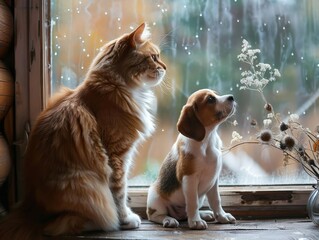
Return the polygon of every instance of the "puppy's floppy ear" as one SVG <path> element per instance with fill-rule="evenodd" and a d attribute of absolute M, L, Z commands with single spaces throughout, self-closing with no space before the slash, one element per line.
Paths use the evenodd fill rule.
<path fill-rule="evenodd" d="M 192 105 L 185 105 L 182 110 L 181 113 L 180 117 L 177 124 L 178 131 L 183 135 L 189 138 L 193 139 L 197 141 L 201 141 L 204 139 L 205 135 L 205 129 L 197 117 L 195 113 L 196 109 L 196 106 Z"/>

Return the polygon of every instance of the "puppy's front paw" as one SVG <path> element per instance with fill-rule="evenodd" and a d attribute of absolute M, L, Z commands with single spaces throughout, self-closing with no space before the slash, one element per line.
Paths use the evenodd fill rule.
<path fill-rule="evenodd" d="M 236 221 L 235 217 L 234 217 L 229 213 L 225 213 L 217 215 L 217 218 L 216 218 L 218 222 L 223 223 L 235 223 Z"/>
<path fill-rule="evenodd" d="M 206 221 L 213 221 L 215 220 L 214 213 L 212 211 L 206 210 L 200 210 L 199 212 L 201 219 L 202 219 Z"/>
<path fill-rule="evenodd" d="M 121 225 L 120 228 L 124 230 L 140 228 L 138 227 L 141 225 L 141 221 L 140 217 L 136 214 L 134 213 L 130 213 L 126 218 L 121 221 Z"/>
<path fill-rule="evenodd" d="M 179 222 L 174 218 L 167 216 L 166 216 L 163 221 L 163 227 L 168 228 L 177 228 L 179 226 Z"/>
<path fill-rule="evenodd" d="M 207 225 L 206 221 L 205 221 L 201 219 L 199 220 L 194 221 L 190 220 L 188 222 L 189 228 L 195 230 L 202 230 L 207 229 L 208 226 Z"/>

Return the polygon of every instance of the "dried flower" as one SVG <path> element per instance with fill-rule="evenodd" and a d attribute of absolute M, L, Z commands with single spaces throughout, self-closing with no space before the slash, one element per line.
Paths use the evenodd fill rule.
<path fill-rule="evenodd" d="M 264 107 L 264 109 L 268 111 L 268 112 L 272 112 L 273 108 L 271 104 L 270 103 L 266 103 Z"/>
<path fill-rule="evenodd" d="M 243 138 L 238 132 L 234 131 L 232 133 L 232 137 L 231 144 L 235 142 L 237 142 L 241 140 Z"/>
<path fill-rule="evenodd" d="M 272 123 L 272 120 L 270 119 L 264 119 L 263 122 L 265 128 L 269 128 Z"/>
<path fill-rule="evenodd" d="M 295 139 L 292 137 L 288 135 L 286 135 L 283 140 L 283 141 L 285 144 L 288 150 L 292 150 L 294 148 L 295 144 Z"/>
<path fill-rule="evenodd" d="M 254 127 L 257 126 L 257 120 L 253 119 L 252 119 L 250 123 L 250 125 Z"/>
<path fill-rule="evenodd" d="M 260 139 L 264 142 L 269 142 L 272 138 L 272 132 L 270 130 L 264 129 L 266 130 L 262 130 L 260 134 Z"/>
<path fill-rule="evenodd" d="M 285 124 L 287 123 L 281 122 L 280 127 L 280 131 L 286 131 L 289 127 L 289 125 Z"/>
<path fill-rule="evenodd" d="M 298 122 L 299 118 L 299 115 L 297 114 L 292 114 L 289 116 L 289 120 L 287 121 L 292 122 Z"/>

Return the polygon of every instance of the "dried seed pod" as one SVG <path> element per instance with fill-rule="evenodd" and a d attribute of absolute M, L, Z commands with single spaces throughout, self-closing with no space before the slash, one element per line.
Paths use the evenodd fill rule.
<path fill-rule="evenodd" d="M 280 130 L 283 131 L 287 130 L 289 127 L 289 125 L 283 122 L 281 122 L 280 126 Z"/>
<path fill-rule="evenodd" d="M 269 130 L 262 130 L 260 134 L 260 139 L 264 142 L 269 142 L 272 138 L 272 132 Z"/>
<path fill-rule="evenodd" d="M 270 103 L 266 103 L 264 107 L 264 109 L 268 111 L 268 112 L 272 112 L 273 108 L 271 104 Z"/>

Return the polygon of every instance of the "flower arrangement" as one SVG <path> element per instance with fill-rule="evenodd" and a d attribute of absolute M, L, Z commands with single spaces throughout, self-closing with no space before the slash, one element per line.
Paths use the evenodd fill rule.
<path fill-rule="evenodd" d="M 286 120 L 282 120 L 281 115 L 275 112 L 274 108 L 264 95 L 264 89 L 268 84 L 277 80 L 281 75 L 278 69 L 272 68 L 270 64 L 264 63 L 259 63 L 257 55 L 261 51 L 258 49 L 252 49 L 251 45 L 244 39 L 242 43 L 242 48 L 241 52 L 238 56 L 238 60 L 248 66 L 247 69 L 243 70 L 241 74 L 242 77 L 240 81 L 240 90 L 246 90 L 258 92 L 265 104 L 264 109 L 266 113 L 266 117 L 263 121 L 263 127 L 260 128 L 257 120 L 251 120 L 250 125 L 253 128 L 258 132 L 255 138 L 247 141 L 237 132 L 233 130 L 231 144 L 229 150 L 244 144 L 265 144 L 274 148 L 281 150 L 283 154 L 283 164 L 287 165 L 289 159 L 297 160 L 307 173 L 318 181 L 319 179 L 319 125 L 312 131 L 308 128 L 303 127 L 299 121 L 299 116 L 295 114 L 291 114 Z"/>

